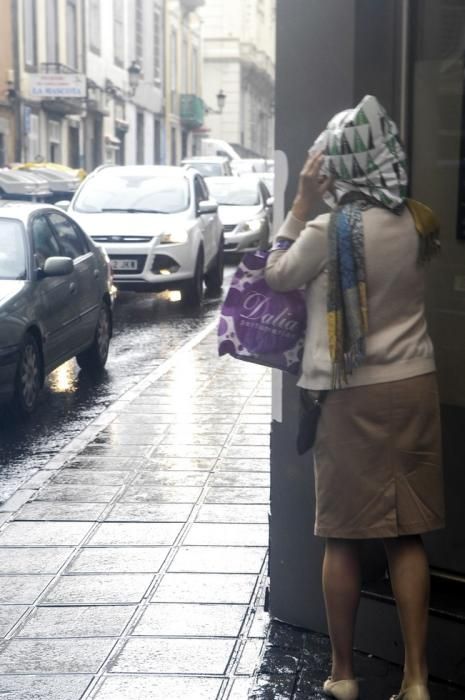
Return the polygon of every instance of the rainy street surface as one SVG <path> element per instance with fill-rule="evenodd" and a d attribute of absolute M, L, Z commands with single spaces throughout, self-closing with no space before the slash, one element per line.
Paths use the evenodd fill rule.
<path fill-rule="evenodd" d="M 109 359 L 104 373 L 98 381 L 94 381 L 78 368 L 74 360 L 65 363 L 48 377 L 37 409 L 32 418 L 24 422 L 16 421 L 5 411 L 0 412 L 0 503 L 8 499 L 22 483 L 44 465 L 101 412 L 142 378 L 171 356 L 175 351 L 218 316 L 221 299 L 206 297 L 200 311 L 190 311 L 177 301 L 177 293 L 151 294 L 120 293 L 116 301 L 114 317 L 114 330 Z M 231 265 L 225 271 L 225 291 L 234 269 Z"/>
<path fill-rule="evenodd" d="M 268 619 L 264 607 L 267 567 L 269 491 L 269 437 L 271 417 L 271 372 L 267 368 L 217 355 L 215 310 L 206 306 L 188 333 L 180 333 L 184 342 L 167 360 L 137 373 L 138 383 L 122 383 L 98 416 L 17 490 L 0 509 L 0 695 L 7 700 L 179 700 L 247 700 L 264 641 Z M 157 341 L 156 333 L 145 341 L 151 348 Z"/>

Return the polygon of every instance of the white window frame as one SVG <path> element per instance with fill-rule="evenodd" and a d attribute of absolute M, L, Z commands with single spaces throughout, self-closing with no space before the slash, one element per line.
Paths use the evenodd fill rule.
<path fill-rule="evenodd" d="M 66 0 L 66 62 L 69 68 L 76 70 L 78 70 L 79 62 L 78 35 L 78 10 L 76 0 Z"/>
<path fill-rule="evenodd" d="M 47 0 L 46 9 L 47 30 L 46 35 L 46 47 L 47 63 L 59 63 L 58 32 L 58 5 L 57 0 Z"/>
<path fill-rule="evenodd" d="M 125 47 L 124 48 L 125 30 L 124 4 L 123 0 L 113 0 L 113 39 L 114 63 L 120 67 L 124 67 Z"/>
<path fill-rule="evenodd" d="M 134 6 L 135 18 L 134 26 L 135 32 L 135 56 L 137 61 L 141 67 L 143 66 L 144 50 L 144 4 L 143 0 L 135 0 L 135 8 Z"/>
<path fill-rule="evenodd" d="M 101 52 L 101 9 L 101 0 L 89 0 L 89 41 L 90 49 L 93 53 L 100 54 Z"/>
<path fill-rule="evenodd" d="M 36 4 L 35 0 L 23 0 L 23 12 L 24 48 L 24 59 L 26 67 L 30 69 L 37 67 L 37 34 L 36 36 L 37 18 Z"/>
<path fill-rule="evenodd" d="M 155 85 L 160 85 L 162 72 L 162 22 L 161 13 L 159 5 L 155 2 L 153 10 L 153 77 Z"/>

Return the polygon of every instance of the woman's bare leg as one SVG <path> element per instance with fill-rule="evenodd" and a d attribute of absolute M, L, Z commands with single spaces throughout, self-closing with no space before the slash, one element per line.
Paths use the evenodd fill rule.
<path fill-rule="evenodd" d="M 429 566 L 423 543 L 419 536 L 408 536 L 384 540 L 385 547 L 389 564 L 391 583 L 398 610 L 405 649 L 405 658 L 403 688 L 416 684 L 426 684 L 428 675 L 426 651 L 430 584 Z"/>
<path fill-rule="evenodd" d="M 332 671 L 331 676 L 334 681 L 354 678 L 353 659 L 353 643 L 355 622 L 360 598 L 361 579 L 359 547 L 356 541 L 327 538 L 323 567 L 323 590 L 325 599 L 328 627 L 332 649 Z"/>

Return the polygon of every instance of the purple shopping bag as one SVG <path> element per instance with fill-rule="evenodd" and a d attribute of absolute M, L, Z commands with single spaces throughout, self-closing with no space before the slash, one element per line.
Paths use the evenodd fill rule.
<path fill-rule="evenodd" d="M 303 351 L 306 322 L 306 306 L 304 294 L 301 290 L 282 293 L 273 291 L 265 281 L 264 274 L 268 253 L 263 251 L 245 254 L 234 275 L 229 290 L 222 306 L 218 332 L 219 355 L 229 354 L 236 358 L 287 371 L 293 374 L 299 373 Z"/>

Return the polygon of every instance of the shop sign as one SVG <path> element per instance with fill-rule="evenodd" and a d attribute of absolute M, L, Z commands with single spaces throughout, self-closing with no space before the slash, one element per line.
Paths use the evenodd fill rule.
<path fill-rule="evenodd" d="M 29 75 L 29 95 L 31 98 L 50 99 L 77 99 L 86 97 L 86 79 L 84 74 L 74 73 L 38 73 Z"/>

